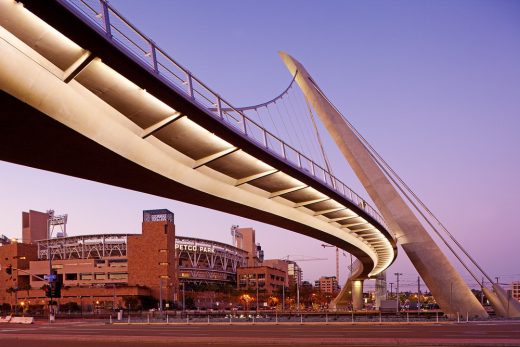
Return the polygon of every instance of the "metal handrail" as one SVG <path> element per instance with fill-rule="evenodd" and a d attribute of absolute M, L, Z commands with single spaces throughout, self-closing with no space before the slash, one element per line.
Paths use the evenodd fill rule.
<path fill-rule="evenodd" d="M 211 89 L 188 70 L 178 63 L 161 49 L 148 37 L 136 28 L 105 0 L 99 0 L 99 12 L 93 7 L 92 1 L 82 0 L 56 0 L 62 5 L 86 23 L 102 34 L 105 38 L 139 64 L 153 73 L 171 87 L 186 94 L 189 99 L 223 124 L 245 138 L 266 150 L 300 171 L 327 185 L 339 194 L 364 210 L 379 223 L 388 230 L 383 217 L 361 197 L 331 173 L 245 115 L 240 108 L 236 108 Z M 146 43 L 149 47 L 142 47 L 128 35 L 124 33 L 124 29 L 129 29 Z M 262 139 L 256 139 L 247 128 L 248 124 L 257 127 L 262 135 Z M 187 77 L 185 81 L 165 65 L 165 63 L 170 63 Z M 110 20 L 111 16 L 116 16 L 127 28 L 119 28 L 115 22 Z M 124 45 L 124 39 L 144 53 L 141 57 L 128 45 Z M 292 150 L 296 155 L 296 163 L 287 157 L 287 149 Z M 268 138 L 279 142 L 279 150 L 269 144 Z M 168 62 L 158 62 L 157 57 L 157 52 L 166 58 Z M 308 160 L 310 171 L 302 165 L 302 159 Z M 171 79 L 162 69 L 176 77 L 177 81 Z M 234 118 L 235 125 L 226 119 L 225 115 Z M 236 118 L 228 113 L 232 111 L 240 117 Z M 209 93 L 214 99 L 210 100 L 204 92 Z M 213 107 L 208 107 L 204 104 L 211 103 Z M 197 85 L 204 90 L 197 89 L 194 85 Z M 318 176 L 319 171 L 324 177 Z M 241 127 L 235 126 L 241 122 Z M 198 93 L 200 98 L 195 97 Z"/>

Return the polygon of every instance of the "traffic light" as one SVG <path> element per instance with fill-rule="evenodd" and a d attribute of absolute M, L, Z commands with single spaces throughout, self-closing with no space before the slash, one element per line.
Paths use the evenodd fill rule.
<path fill-rule="evenodd" d="M 53 298 L 60 298 L 61 296 L 61 292 L 62 284 L 61 282 L 57 282 L 55 281 L 56 282 L 51 282 L 51 284 L 49 285 L 45 285 L 43 288 L 45 292 L 46 297 Z"/>
<path fill-rule="evenodd" d="M 60 282 L 53 282 L 54 286 L 54 290 L 53 297 L 56 298 L 61 298 L 61 291 L 62 283 Z"/>
<path fill-rule="evenodd" d="M 12 275 L 12 271 L 13 269 L 11 264 L 7 265 L 7 266 L 5 270 L 8 275 Z"/>
<path fill-rule="evenodd" d="M 51 286 L 49 285 L 44 285 L 43 287 L 45 294 L 45 296 L 50 298 L 51 296 Z"/>

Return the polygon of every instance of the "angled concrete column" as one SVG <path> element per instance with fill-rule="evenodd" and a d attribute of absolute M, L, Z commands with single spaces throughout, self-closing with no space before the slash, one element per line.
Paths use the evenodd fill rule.
<path fill-rule="evenodd" d="M 293 76 L 297 72 L 296 80 L 305 96 L 316 112 L 338 147 L 347 160 L 383 216 L 390 228 L 396 235 L 404 250 L 445 313 L 451 316 L 456 316 L 457 312 L 471 316 L 487 317 L 487 313 L 472 293 L 462 278 L 439 248 L 392 184 L 385 175 L 361 141 L 352 130 L 342 116 L 327 100 L 325 96 L 302 65 L 287 54 L 280 52 L 281 57 Z"/>
<path fill-rule="evenodd" d="M 497 295 L 491 290 L 485 287 L 482 288 L 484 294 L 490 303 L 494 310 L 496 315 L 502 317 L 506 317 L 507 314 L 506 311 Z"/>
<path fill-rule="evenodd" d="M 495 283 L 493 287 L 494 292 L 499 300 L 505 313 L 504 317 L 511 318 L 520 318 L 520 302 L 511 296 L 511 292 L 508 292 L 501 287 L 500 285 Z"/>

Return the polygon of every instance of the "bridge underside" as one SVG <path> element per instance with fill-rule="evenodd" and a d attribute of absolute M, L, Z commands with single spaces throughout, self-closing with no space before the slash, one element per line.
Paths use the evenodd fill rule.
<path fill-rule="evenodd" d="M 166 84 L 137 61 L 130 58 L 97 32 L 68 12 L 55 1 L 49 2 L 24 0 L 23 4 L 46 22 L 41 22 L 12 0 L 0 0 L 0 75 L 1 99 L 0 122 L 3 132 L 0 142 L 0 160 L 16 163 L 156 195 L 226 212 L 278 226 L 333 244 L 353 254 L 363 265 L 362 278 L 376 274 L 389 266 L 396 256 L 395 240 L 382 225 L 363 209 L 328 186 L 318 182 L 293 164 L 273 155 L 209 114 L 207 110 Z"/>
<path fill-rule="evenodd" d="M 43 114 L 37 110 L 0 90 L 0 104 L 2 108 L 0 115 L 0 126 L 3 134 L 0 138 L 0 160 L 120 187 L 180 201 L 236 215 L 274 225 L 290 230 L 296 230 L 301 234 L 316 238 L 318 231 L 305 225 L 291 221 L 282 217 L 244 206 L 239 203 L 217 197 L 185 186 L 124 158 L 119 155 Z M 340 247 L 348 250 L 368 265 L 372 262 L 370 258 L 346 242 L 342 242 Z M 318 236 L 322 241 L 337 244 L 339 240 L 334 236 L 323 234 Z"/>

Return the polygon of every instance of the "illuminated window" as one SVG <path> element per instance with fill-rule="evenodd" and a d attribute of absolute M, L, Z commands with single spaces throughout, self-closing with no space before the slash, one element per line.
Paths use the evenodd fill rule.
<path fill-rule="evenodd" d="M 80 275 L 80 279 L 83 280 L 91 280 L 93 279 L 93 275 L 90 273 L 81 273 Z"/>
<path fill-rule="evenodd" d="M 127 259 L 114 259 L 109 261 L 109 267 L 126 267 L 127 265 Z"/>
<path fill-rule="evenodd" d="M 128 273 L 109 273 L 109 279 L 128 279 Z"/>

